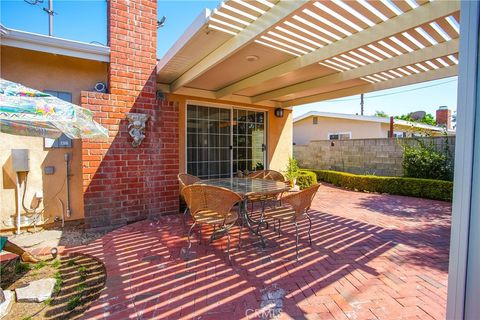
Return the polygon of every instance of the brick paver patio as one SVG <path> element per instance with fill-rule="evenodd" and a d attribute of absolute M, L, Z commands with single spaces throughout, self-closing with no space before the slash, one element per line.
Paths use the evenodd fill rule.
<path fill-rule="evenodd" d="M 108 277 L 106 289 L 85 315 L 85 319 L 258 319 L 262 318 L 299 319 L 445 319 L 449 236 L 451 204 L 444 202 L 396 196 L 360 193 L 322 185 L 312 207 L 313 227 L 312 231 L 313 247 L 308 247 L 307 224 L 301 224 L 301 257 L 299 262 L 294 262 L 294 229 L 289 226 L 282 226 L 282 234 L 279 238 L 272 230 L 264 231 L 269 246 L 264 251 L 255 245 L 253 239 L 244 233 L 243 248 L 238 250 L 233 236 L 233 266 L 228 265 L 224 251 L 226 241 L 218 240 L 211 246 L 207 245 L 208 230 L 204 230 L 202 245 L 196 240 L 193 245 L 193 253 L 187 262 L 182 250 L 187 243 L 179 216 L 166 216 L 157 221 L 142 221 L 114 231 L 86 247 L 71 249 L 91 254 L 101 259 L 106 265 Z M 238 227 L 233 230 L 238 235 Z"/>

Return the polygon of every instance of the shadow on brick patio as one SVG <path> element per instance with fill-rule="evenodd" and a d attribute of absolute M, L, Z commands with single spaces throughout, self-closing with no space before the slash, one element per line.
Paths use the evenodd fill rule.
<path fill-rule="evenodd" d="M 442 265 L 448 260 L 448 233 L 445 226 L 437 230 L 444 235 L 442 241 L 432 241 L 432 232 L 422 227 L 422 221 L 410 221 L 408 215 L 401 217 L 370 209 L 367 204 L 380 197 L 392 197 L 392 202 L 402 198 L 406 204 L 415 201 L 428 209 L 429 200 L 358 193 L 322 186 L 313 204 L 312 248 L 308 246 L 307 224 L 301 224 L 300 262 L 295 262 L 294 229 L 284 226 L 280 238 L 271 230 L 263 231 L 269 245 L 265 250 L 254 245 L 254 239 L 244 232 L 243 248 L 233 250 L 234 264 L 229 266 L 224 252 L 226 241 L 218 240 L 211 246 L 206 244 L 209 231 L 204 229 L 202 245 L 195 241 L 193 247 L 194 255 L 186 262 L 180 253 L 187 243 L 179 216 L 165 216 L 156 221 L 142 221 L 114 231 L 84 248 L 73 248 L 69 250 L 93 254 L 106 264 L 108 275 L 106 289 L 85 315 L 89 319 L 240 319 L 271 318 L 277 315 L 279 319 L 302 318 L 313 315 L 321 319 L 388 319 L 405 318 L 439 319 L 445 316 L 447 274 Z M 444 209 L 431 213 L 432 228 L 436 219 L 440 221 L 449 217 L 450 203 L 438 203 Z"/>

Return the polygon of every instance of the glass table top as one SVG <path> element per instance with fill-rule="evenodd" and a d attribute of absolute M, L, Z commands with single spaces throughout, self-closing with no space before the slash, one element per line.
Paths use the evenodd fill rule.
<path fill-rule="evenodd" d="M 251 195 L 261 195 L 274 194 L 286 191 L 290 189 L 286 183 L 272 180 L 262 179 L 240 178 L 223 178 L 219 179 L 213 179 L 203 180 L 196 183 L 197 184 L 203 184 L 220 187 L 226 188 L 232 190 L 232 191 L 244 196 Z"/>

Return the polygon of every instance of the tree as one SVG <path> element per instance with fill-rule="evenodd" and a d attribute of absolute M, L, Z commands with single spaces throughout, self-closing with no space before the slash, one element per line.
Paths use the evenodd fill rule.
<path fill-rule="evenodd" d="M 398 119 L 407 121 L 424 123 L 426 124 L 435 126 L 436 124 L 435 118 L 434 118 L 432 114 L 429 113 L 424 116 L 423 118 L 416 120 L 415 120 L 411 117 L 411 113 L 409 114 L 407 114 L 399 116 L 395 116 L 395 119 Z"/>
<path fill-rule="evenodd" d="M 386 118 L 390 116 L 389 115 L 385 113 L 386 112 L 380 110 L 376 110 L 374 116 L 378 117 L 382 117 Z"/>

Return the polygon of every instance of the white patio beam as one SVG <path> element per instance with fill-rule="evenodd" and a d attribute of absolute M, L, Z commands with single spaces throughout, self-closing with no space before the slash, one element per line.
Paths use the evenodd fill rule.
<path fill-rule="evenodd" d="M 458 51 L 459 40 L 455 39 L 440 44 L 415 51 L 388 59 L 363 66 L 343 72 L 338 72 L 322 77 L 295 84 L 254 96 L 251 98 L 253 103 L 257 103 L 262 101 L 275 99 L 286 95 L 313 89 L 323 86 L 355 79 L 369 75 L 409 65 L 413 65 L 419 62 L 457 53 Z"/>
<path fill-rule="evenodd" d="M 425 4 L 416 9 L 410 11 L 381 23 L 370 28 L 338 41 L 300 57 L 292 59 L 276 66 L 263 71 L 218 90 L 215 95 L 219 98 L 237 92 L 250 87 L 256 86 L 268 80 L 279 77 L 290 72 L 297 70 L 355 49 L 391 36 L 399 33 L 399 32 L 413 28 L 441 17 L 447 16 L 459 10 L 460 4 L 456 1 L 436 1 Z"/>
<path fill-rule="evenodd" d="M 183 87 L 179 88 L 176 92 L 171 92 L 169 84 L 161 83 L 157 83 L 157 89 L 161 91 L 165 94 L 173 94 L 182 95 L 187 97 L 196 98 L 201 98 L 218 102 L 220 100 L 215 98 L 215 93 L 212 91 L 200 89 Z M 250 97 L 235 95 L 230 95 L 225 97 L 221 100 L 227 103 L 238 103 L 242 104 L 251 105 L 252 102 Z M 260 106 L 271 107 L 280 107 L 281 104 L 279 102 L 271 101 L 264 101 L 256 104 Z"/>
<path fill-rule="evenodd" d="M 380 82 L 372 84 L 369 84 L 328 92 L 290 100 L 282 103 L 281 107 L 288 107 L 334 99 L 376 91 L 388 89 L 419 83 L 455 76 L 457 75 L 458 65 L 453 65 L 455 66 L 446 67 L 404 77 Z"/>
<path fill-rule="evenodd" d="M 304 5 L 309 0 L 297 0 L 295 1 L 281 1 L 263 15 L 253 22 L 243 30 L 208 55 L 173 82 L 170 86 L 170 91 L 175 93 L 180 88 L 191 81 L 195 79 L 216 65 L 223 61 L 242 48 L 251 42 L 263 32 L 276 24 Z"/>

